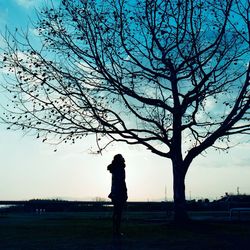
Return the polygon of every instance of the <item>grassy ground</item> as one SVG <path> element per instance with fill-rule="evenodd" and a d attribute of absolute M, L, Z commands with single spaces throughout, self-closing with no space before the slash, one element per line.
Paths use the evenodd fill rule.
<path fill-rule="evenodd" d="M 4 214 L 0 215 L 0 250 L 20 249 L 27 250 L 32 249 L 37 250 L 44 249 L 48 250 L 75 249 L 92 249 L 103 250 L 107 249 L 128 250 L 157 249 L 178 250 L 193 249 L 191 250 L 225 249 L 230 250 L 237 249 L 244 250 L 250 249 L 250 225 L 249 220 L 233 221 L 225 220 L 221 214 L 201 213 L 190 214 L 195 220 L 189 224 L 182 226 L 177 226 L 164 213 L 133 213 L 131 212 L 124 215 L 123 229 L 125 236 L 121 240 L 112 238 L 111 217 L 111 213 L 46 213 L 41 215 L 33 214 Z"/>

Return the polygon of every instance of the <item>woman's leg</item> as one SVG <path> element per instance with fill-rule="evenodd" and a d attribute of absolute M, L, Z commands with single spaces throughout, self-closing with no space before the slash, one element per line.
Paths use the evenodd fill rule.
<path fill-rule="evenodd" d="M 119 202 L 115 202 L 114 204 L 113 217 L 113 233 L 116 235 L 120 235 L 121 231 L 120 233 L 121 222 L 122 216 L 123 204 Z"/>

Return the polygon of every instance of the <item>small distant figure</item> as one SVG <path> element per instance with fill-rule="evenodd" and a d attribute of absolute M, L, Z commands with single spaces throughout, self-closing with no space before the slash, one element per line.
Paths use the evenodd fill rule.
<path fill-rule="evenodd" d="M 109 170 L 112 175 L 112 181 L 111 192 L 108 197 L 112 200 L 113 206 L 113 232 L 114 236 L 118 236 L 118 237 L 122 236 L 122 234 L 120 230 L 121 225 L 122 213 L 123 209 L 128 197 L 127 195 L 127 191 L 125 179 L 125 161 L 122 155 L 120 154 L 116 154 L 118 155 L 115 155 L 111 164 L 107 166 L 108 172 Z"/>

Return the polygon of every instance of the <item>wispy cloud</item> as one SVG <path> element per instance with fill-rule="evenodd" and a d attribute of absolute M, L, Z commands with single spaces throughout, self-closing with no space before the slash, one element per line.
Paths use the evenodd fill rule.
<path fill-rule="evenodd" d="M 249 157 L 245 157 L 245 158 L 240 159 L 237 161 L 236 162 L 236 166 L 241 167 L 250 167 L 250 158 Z"/>
<path fill-rule="evenodd" d="M 228 153 L 222 152 L 223 151 L 218 152 L 214 152 L 213 149 L 208 150 L 208 154 L 203 156 L 206 156 L 204 157 L 199 157 L 197 165 L 204 167 L 215 168 L 232 168 L 230 167 L 237 168 L 250 168 L 250 158 L 249 153 L 250 143 L 246 142 L 242 142 L 237 145 L 229 150 Z"/>
<path fill-rule="evenodd" d="M 6 21 L 8 14 L 8 10 L 6 8 L 2 8 L 1 4 L 0 6 L 0 26 L 2 27 L 6 25 Z M 1 29 L 0 29 L 1 31 L 3 30 Z"/>
<path fill-rule="evenodd" d="M 40 4 L 41 2 L 41 0 L 15 0 L 17 4 L 25 8 L 34 7 Z"/>

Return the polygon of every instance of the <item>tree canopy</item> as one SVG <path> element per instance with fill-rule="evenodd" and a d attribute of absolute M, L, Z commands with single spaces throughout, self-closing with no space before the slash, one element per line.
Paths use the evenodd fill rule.
<path fill-rule="evenodd" d="M 248 131 L 249 127 L 247 112 L 249 99 L 248 92 L 247 69 L 249 47 L 246 16 L 248 7 L 238 1 L 212 1 L 206 4 L 199 1 L 133 1 L 63 1 L 59 7 L 45 7 L 38 15 L 39 20 L 36 27 L 42 46 L 38 49 L 33 46 L 28 33 L 10 34 L 6 35 L 8 47 L 3 60 L 16 77 L 13 84 L 8 83 L 7 87 L 12 94 L 17 111 L 7 115 L 7 119 L 13 126 L 36 129 L 46 139 L 50 133 L 58 134 L 61 141 L 74 140 L 90 133 L 102 134 L 116 141 L 125 141 L 131 144 L 142 144 L 155 153 L 168 157 L 173 139 L 173 127 L 176 119 L 179 115 L 179 132 L 185 135 L 188 148 L 197 148 L 209 141 L 236 133 Z M 218 135 L 213 139 L 215 130 Z"/>

